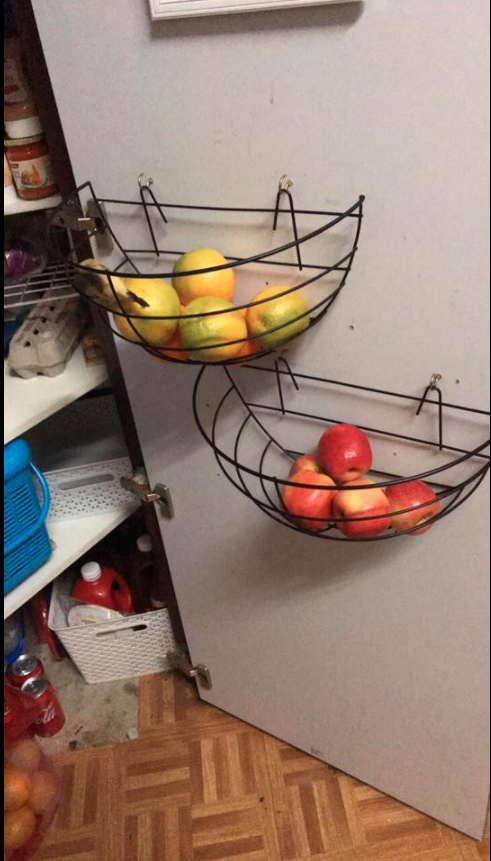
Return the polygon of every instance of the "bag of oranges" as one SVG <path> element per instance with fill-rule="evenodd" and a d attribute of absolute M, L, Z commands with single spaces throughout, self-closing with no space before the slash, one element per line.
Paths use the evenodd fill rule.
<path fill-rule="evenodd" d="M 53 768 L 42 752 L 34 737 L 31 727 L 34 721 L 40 715 L 34 699 L 4 684 L 4 858 L 10 861 L 27 861 L 39 849 L 59 803 L 59 783 Z"/>

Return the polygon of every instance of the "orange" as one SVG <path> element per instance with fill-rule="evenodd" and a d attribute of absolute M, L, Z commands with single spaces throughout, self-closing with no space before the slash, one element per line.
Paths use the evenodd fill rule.
<path fill-rule="evenodd" d="M 179 273 L 226 264 L 226 260 L 219 251 L 209 248 L 196 248 L 182 255 L 176 262 L 174 266 L 172 283 L 179 296 L 182 303 L 186 305 L 198 298 L 206 296 L 219 297 L 230 301 L 233 295 L 235 279 L 234 272 L 232 268 L 206 273 L 179 277 Z"/>
<path fill-rule="evenodd" d="M 252 337 L 258 340 L 263 347 L 274 348 L 302 333 L 308 327 L 310 320 L 309 309 L 306 301 L 299 291 L 295 291 L 283 296 L 277 296 L 289 288 L 285 286 L 272 286 L 262 290 L 254 296 L 252 302 L 262 302 L 249 308 L 246 319 L 249 333 Z M 268 331 L 280 327 L 272 332 Z M 296 320 L 300 315 L 305 315 Z"/>
<path fill-rule="evenodd" d="M 23 739 L 16 744 L 9 753 L 8 758 L 9 763 L 30 774 L 38 768 L 41 757 L 41 753 L 37 743 L 29 739 Z"/>
<path fill-rule="evenodd" d="M 247 340 L 243 345 L 236 358 L 241 358 L 244 362 L 250 359 L 255 353 L 259 352 L 264 349 L 258 341 L 252 340 Z"/>
<path fill-rule="evenodd" d="M 23 807 L 27 801 L 31 788 L 31 782 L 28 776 L 9 763 L 4 769 L 4 811 L 14 811 Z"/>
<path fill-rule="evenodd" d="M 165 345 L 164 348 L 159 351 L 163 357 L 167 356 L 172 359 L 176 359 L 184 362 L 189 357 L 189 353 L 184 350 L 180 351 L 174 350 L 169 350 L 166 353 L 166 348 L 173 347 L 178 347 L 182 349 L 183 345 L 179 329 L 177 329 L 170 339 Z M 156 356 L 153 357 L 165 363 L 169 363 L 167 358 L 161 358 Z"/>
<path fill-rule="evenodd" d="M 225 361 L 238 355 L 243 345 L 241 339 L 247 339 L 247 329 L 245 320 L 232 303 L 224 299 L 217 297 L 206 296 L 195 300 L 188 305 L 179 323 L 179 329 L 183 344 L 190 352 L 191 358 L 206 362 Z M 224 310 L 228 312 L 209 316 L 190 318 L 189 314 L 202 314 Z M 235 340 L 240 342 L 224 346 L 219 345 Z"/>
<path fill-rule="evenodd" d="M 29 800 L 29 805 L 35 814 L 41 814 L 47 810 L 54 802 L 58 791 L 58 783 L 54 775 L 48 771 L 39 771 L 32 777 L 32 785 Z"/>
<path fill-rule="evenodd" d="M 8 812 L 4 815 L 4 846 L 8 849 L 15 849 L 21 847 L 29 840 L 33 833 L 36 823 L 35 815 L 29 807 L 25 806 L 19 810 Z"/>
<path fill-rule="evenodd" d="M 128 296 L 123 303 L 125 312 L 130 315 L 140 315 L 149 319 L 142 319 L 132 318 L 131 323 L 124 317 L 118 314 L 114 315 L 115 324 L 122 335 L 129 340 L 137 342 L 143 341 L 155 347 L 162 347 L 172 337 L 177 327 L 178 319 L 150 319 L 153 317 L 179 317 L 181 308 L 178 296 L 172 285 L 159 279 L 125 278 L 125 284 L 126 292 L 143 301 L 145 306 Z"/>

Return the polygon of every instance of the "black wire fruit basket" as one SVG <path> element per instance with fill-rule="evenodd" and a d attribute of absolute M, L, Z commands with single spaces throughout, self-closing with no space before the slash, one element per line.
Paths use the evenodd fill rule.
<path fill-rule="evenodd" d="M 219 466 L 233 486 L 276 522 L 307 535 L 328 540 L 357 541 L 386 540 L 404 535 L 418 535 L 463 505 L 483 482 L 490 468 L 489 412 L 445 402 L 440 385 L 440 375 L 434 375 L 420 397 L 327 379 L 322 377 L 293 371 L 283 356 L 269 366 L 253 363 L 234 370 L 224 367 L 219 387 L 205 368 L 200 369 L 193 392 L 193 412 L 199 430 L 214 453 Z M 350 491 L 384 490 L 412 482 L 424 482 L 434 495 L 437 510 L 425 519 L 425 527 L 393 528 L 396 518 L 418 509 L 428 508 L 428 504 L 392 509 L 389 521 L 386 514 L 374 516 L 333 517 L 321 524 L 318 517 L 295 517 L 295 512 L 286 510 L 283 501 L 285 488 L 292 487 L 318 491 L 320 486 L 290 480 L 289 471 L 294 461 L 314 446 L 323 430 L 350 421 L 368 436 L 373 450 L 372 480 L 370 484 L 362 477 L 350 485 Z M 355 538 L 340 530 L 340 524 L 374 521 L 383 517 L 385 527 L 375 535 Z M 378 419 L 376 426 L 371 419 L 372 415 Z M 465 433 L 466 445 L 461 444 Z"/>
<path fill-rule="evenodd" d="M 63 206 L 52 222 L 68 231 L 71 250 L 67 264 L 75 289 L 99 309 L 107 325 L 111 325 L 106 312 L 112 312 L 114 333 L 163 361 L 191 364 L 233 365 L 263 357 L 290 344 L 321 321 L 347 282 L 358 247 L 363 215 L 364 197 L 360 196 L 353 205 L 341 212 L 295 208 L 289 178 L 281 178 L 274 206 L 267 208 L 184 205 L 159 202 L 151 187 L 153 180 L 143 182 L 140 174 L 138 200 L 125 200 L 97 196 L 91 181 L 77 188 L 77 196 Z M 161 279 L 178 286 L 190 277 L 232 272 L 239 295 L 232 308 L 189 313 L 183 306 L 172 314 L 154 314 L 141 286 L 145 281 Z M 193 242 L 206 243 L 210 234 L 200 219 L 215 219 L 215 237 L 218 220 L 234 222 L 241 246 L 247 248 L 248 237 L 252 244 L 269 241 L 268 250 L 255 253 L 224 254 L 222 264 L 174 272 L 172 265 L 187 249 L 171 250 L 167 245 L 175 228 L 177 244 L 187 238 L 179 230 L 179 224 L 193 225 Z M 79 226 L 109 241 L 113 251 L 110 264 L 102 273 L 97 263 L 82 266 L 78 259 L 80 242 Z M 263 325 L 258 336 L 249 324 L 251 312 L 255 318 L 279 299 L 293 301 L 292 310 L 286 317 Z M 206 326 L 213 320 L 213 329 L 204 351 L 201 341 L 196 345 L 180 336 L 183 316 Z M 287 241 L 275 245 L 265 238 L 281 228 Z M 166 336 L 162 338 L 156 325 L 149 336 L 151 322 L 166 323 Z M 90 278 L 104 281 L 104 290 L 95 289 Z M 273 292 L 265 299 L 256 297 L 266 286 Z M 131 286 L 125 299 L 124 292 L 127 282 Z M 300 222 L 310 225 L 301 230 Z"/>

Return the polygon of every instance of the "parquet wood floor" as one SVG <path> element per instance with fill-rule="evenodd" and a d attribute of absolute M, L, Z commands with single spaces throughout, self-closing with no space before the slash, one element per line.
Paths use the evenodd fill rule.
<path fill-rule="evenodd" d="M 166 680 L 156 676 L 140 680 L 140 738 L 134 742 L 62 755 L 55 760 L 63 783 L 63 801 L 39 861 L 312 861 L 486 861 L 490 858 L 489 835 L 481 844 L 465 837 L 296 750 L 199 701 L 193 686 L 178 678 Z"/>

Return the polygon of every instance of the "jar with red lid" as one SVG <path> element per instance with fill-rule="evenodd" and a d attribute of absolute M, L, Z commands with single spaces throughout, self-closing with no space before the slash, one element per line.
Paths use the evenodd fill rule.
<path fill-rule="evenodd" d="M 37 135 L 33 137 L 4 141 L 8 161 L 18 196 L 26 200 L 36 200 L 46 198 L 56 193 L 57 188 L 49 154 L 43 135 Z"/>

